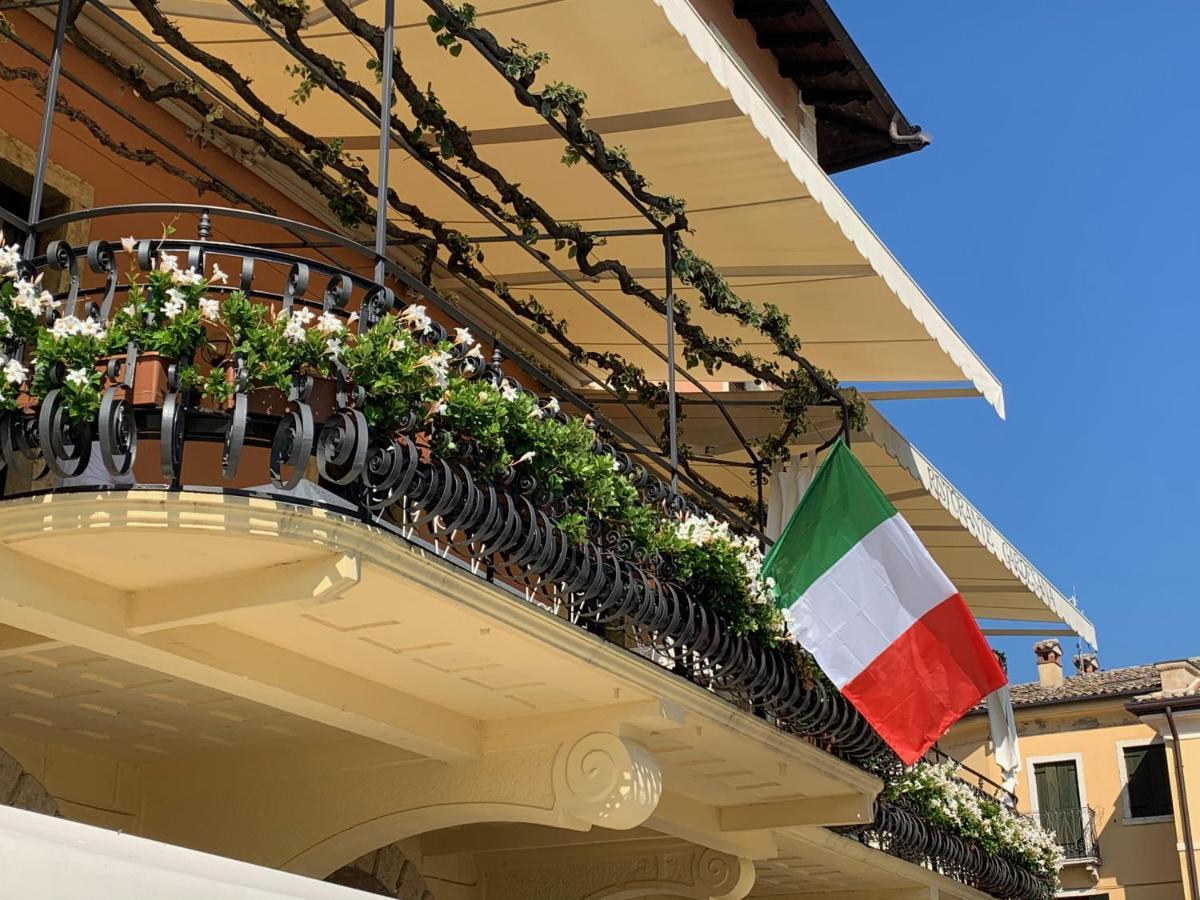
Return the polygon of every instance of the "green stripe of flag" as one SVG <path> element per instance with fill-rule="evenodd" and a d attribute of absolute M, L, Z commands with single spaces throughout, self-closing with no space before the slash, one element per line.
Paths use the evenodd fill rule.
<path fill-rule="evenodd" d="M 763 576 L 775 578 L 779 606 L 790 607 L 819 578 L 875 527 L 896 514 L 896 510 L 847 446 L 839 439 L 818 470 L 788 523 L 764 559 Z"/>

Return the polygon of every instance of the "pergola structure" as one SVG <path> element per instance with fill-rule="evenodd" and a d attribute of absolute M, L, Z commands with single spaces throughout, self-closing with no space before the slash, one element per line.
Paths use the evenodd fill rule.
<path fill-rule="evenodd" d="M 142 365 L 161 352 L 131 340 L 127 352 L 95 361 L 105 394 L 90 418 L 73 413 L 64 371 L 38 372 L 52 387 L 4 416 L 0 661 L 21 699 L 2 727 L 25 759 L 81 752 L 88 760 L 78 796 L 133 781 L 98 817 L 164 840 L 341 882 L 403 896 L 400 872 L 441 873 L 440 897 L 519 897 L 555 883 L 569 896 L 788 896 L 860 889 L 906 896 L 1047 896 L 1045 875 L 935 825 L 880 792 L 897 773 L 896 759 L 846 701 L 805 667 L 803 651 L 756 640 L 701 594 L 681 589 L 672 560 L 515 468 L 532 453 L 505 464 L 426 425 L 439 401 L 386 422 L 367 418 L 372 395 L 337 365 L 322 409 L 313 373 L 294 365 L 290 392 L 263 401 L 240 348 L 205 363 L 229 388 L 212 402 L 181 375 L 192 359 L 162 361 L 162 390 L 139 401 Z M 570 411 L 596 431 L 592 449 L 660 519 L 714 513 L 767 544 L 765 487 L 781 450 L 815 454 L 837 438 L 905 455 L 847 382 L 951 382 L 1003 412 L 1002 387 L 831 183 L 827 172 L 923 147 L 825 4 L 623 0 L 477 3 L 475 11 L 439 0 L 327 0 L 319 5 L 231 0 L 22 3 L 9 38 L 23 65 L 0 69 L 14 105 L 41 91 L 40 124 L 8 139 L 28 157 L 28 212 L 0 206 L 0 219 L 23 235 L 20 277 L 55 291 L 46 331 L 60 318 L 106 326 L 171 256 L 203 278 L 215 261 L 233 277 L 215 296 L 247 299 L 279 321 L 305 313 L 363 341 L 393 315 L 426 322 L 415 338 L 464 378 L 571 429 Z M 963 569 L 964 593 L 981 615 L 1062 623 L 1095 643 L 1090 623 L 1054 591 L 978 553 Z M 33 365 L 32 346 L 11 341 L 5 358 Z M 977 778 L 974 789 L 1003 806 L 997 787 Z M 155 173 L 131 188 L 134 164 Z M 898 461 L 929 492 L 923 469 Z"/>

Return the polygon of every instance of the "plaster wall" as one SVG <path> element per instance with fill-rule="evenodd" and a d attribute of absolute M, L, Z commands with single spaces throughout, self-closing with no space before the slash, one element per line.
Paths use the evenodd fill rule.
<path fill-rule="evenodd" d="M 1031 811 L 1032 760 L 1075 759 L 1080 776 L 1082 802 L 1094 810 L 1102 862 L 1097 869 L 1098 880 L 1082 865 L 1069 865 L 1062 871 L 1063 890 L 1108 894 L 1114 900 L 1176 900 L 1186 897 L 1174 821 L 1127 822 L 1120 759 L 1122 742 L 1149 743 L 1160 739 L 1157 730 L 1128 713 L 1123 706 L 1128 697 L 1106 702 L 1081 703 L 1016 710 L 1022 766 L 1017 792 L 1020 809 Z M 940 744 L 947 753 L 998 782 L 1002 776 L 995 764 L 985 716 L 972 716 L 958 724 Z M 1192 770 L 1200 772 L 1200 753 Z"/>

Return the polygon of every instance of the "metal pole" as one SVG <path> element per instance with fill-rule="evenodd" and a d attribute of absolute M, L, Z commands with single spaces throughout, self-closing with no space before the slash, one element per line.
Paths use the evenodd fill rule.
<path fill-rule="evenodd" d="M 671 489 L 673 494 L 678 494 L 678 455 L 675 335 L 673 286 L 673 249 L 671 234 L 668 232 L 663 235 L 665 259 L 666 319 L 668 410 L 669 457 L 671 473 Z"/>
<path fill-rule="evenodd" d="M 376 228 L 375 245 L 376 261 L 374 278 L 377 283 L 382 284 L 384 279 L 387 238 L 387 197 L 389 174 L 389 159 L 391 128 L 390 113 L 393 96 L 394 36 L 394 0 L 384 0 L 384 37 L 381 63 L 380 126 Z"/>
<path fill-rule="evenodd" d="M 26 239 L 24 254 L 26 258 L 33 257 L 37 244 L 37 226 L 43 199 L 45 176 L 61 66 L 61 60 L 69 9 L 70 0 L 59 0 L 53 49 L 50 60 L 42 122 L 28 218 L 30 229 Z"/>
<path fill-rule="evenodd" d="M 1190 896 L 1194 900 L 1200 897 L 1200 881 L 1197 876 L 1196 851 L 1191 824 L 1182 754 L 1183 750 L 1172 707 L 1167 705 L 1164 712 L 1172 737 L 1172 749 L 1180 811 L 1185 860 L 1189 880 Z"/>
<path fill-rule="evenodd" d="M 765 469 L 760 462 L 754 466 L 754 477 L 757 494 L 757 505 L 758 525 L 760 529 L 764 528 L 766 524 L 766 510 L 764 498 Z"/>

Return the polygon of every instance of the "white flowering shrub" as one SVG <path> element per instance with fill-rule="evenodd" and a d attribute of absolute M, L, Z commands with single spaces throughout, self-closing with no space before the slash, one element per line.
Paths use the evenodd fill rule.
<path fill-rule="evenodd" d="M 738 534 L 728 524 L 708 515 L 692 516 L 675 523 L 667 523 L 659 532 L 657 543 L 660 550 L 668 553 L 676 569 L 675 578 L 686 590 L 707 595 L 709 605 L 725 616 L 735 633 L 756 635 L 773 644 L 787 635 L 783 612 L 776 606 L 774 579 L 762 579 L 763 554 L 759 541 L 752 536 Z"/>
<path fill-rule="evenodd" d="M 360 408 L 372 426 L 386 431 L 402 422 L 441 455 L 468 459 L 478 477 L 513 483 L 560 508 L 556 520 L 571 540 L 583 541 L 593 523 L 621 532 L 637 552 L 663 555 L 686 594 L 723 616 L 731 630 L 773 644 L 786 633 L 769 584 L 761 580 L 762 555 L 757 541 L 708 516 L 674 521 L 646 502 L 614 456 L 596 452 L 596 435 L 588 420 L 564 415 L 557 399 L 540 399 L 506 377 L 498 382 L 468 377 L 467 370 L 483 368 L 483 350 L 467 328 L 457 328 L 449 339 L 431 340 L 433 322 L 425 307 L 413 304 L 362 332 L 348 326 L 357 318 L 330 311 L 317 312 L 300 303 L 279 312 L 236 291 L 210 296 L 211 287 L 227 278 L 215 264 L 208 275 L 182 266 L 175 255 L 161 252 L 152 272 L 130 271 L 128 297 L 107 322 L 70 315 L 54 317 L 60 304 L 36 282 L 19 279 L 20 250 L 0 244 L 0 338 L 34 351 L 29 364 L 3 356 L 0 369 L 0 409 L 12 409 L 21 390 L 34 401 L 57 387 L 70 420 L 94 419 L 104 383 L 101 362 L 105 356 L 123 354 L 128 344 L 180 362 L 180 384 L 222 406 L 238 388 L 228 362 L 236 356 L 247 389 L 272 388 L 287 392 L 296 373 L 329 378 L 339 373 L 363 391 Z M 192 359 L 213 355 L 219 338 L 224 356 L 203 377 Z M 136 240 L 121 241 L 126 254 L 137 252 Z"/>
<path fill-rule="evenodd" d="M 921 761 L 887 786 L 884 797 L 898 801 L 932 823 L 960 836 L 977 842 L 990 852 L 995 853 L 1056 883 L 1063 860 L 1062 852 L 1053 834 L 1033 819 L 1010 809 L 1007 805 L 976 790 L 957 776 L 958 766 L 953 760 L 935 764 Z"/>

